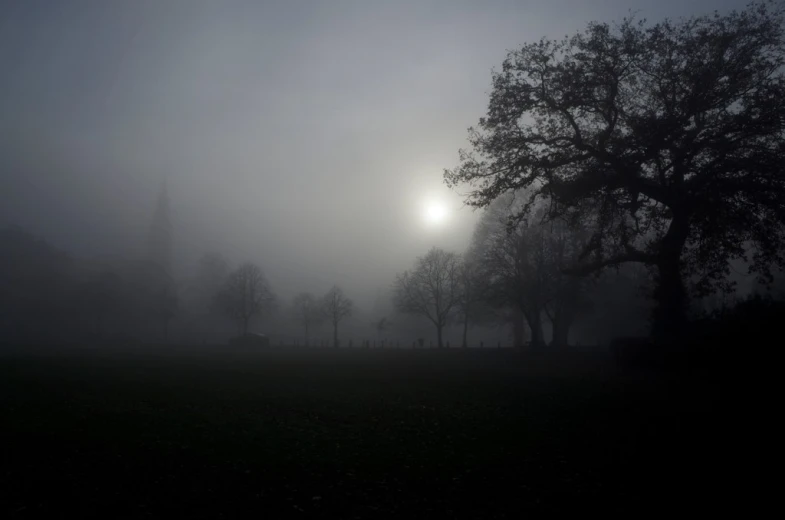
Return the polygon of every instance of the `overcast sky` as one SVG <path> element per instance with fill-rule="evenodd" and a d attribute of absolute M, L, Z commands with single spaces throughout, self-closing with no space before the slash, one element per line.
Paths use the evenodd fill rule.
<path fill-rule="evenodd" d="M 461 251 L 468 242 L 476 215 L 442 184 L 441 169 L 457 164 L 457 149 L 466 145 L 466 129 L 485 113 L 492 69 L 500 65 L 507 50 L 542 37 L 560 37 L 583 28 L 589 20 L 615 21 L 632 11 L 650 20 L 742 7 L 747 0 L 452 0 L 262 1 L 136 0 L 114 1 L 21 0 L 0 2 L 0 225 L 19 224 L 78 256 L 97 257 L 139 255 L 162 178 L 168 182 L 174 216 L 176 261 L 186 275 L 203 251 L 219 250 L 236 263 L 247 258 L 258 262 L 281 291 L 324 290 L 335 282 L 363 303 L 433 244 Z M 422 216 L 427 204 L 445 204 L 449 215 L 440 225 L 428 224 Z"/>

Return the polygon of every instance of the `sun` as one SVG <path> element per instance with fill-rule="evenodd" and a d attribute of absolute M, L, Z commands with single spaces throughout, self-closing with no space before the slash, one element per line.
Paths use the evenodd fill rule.
<path fill-rule="evenodd" d="M 444 222 L 448 213 L 446 206 L 442 203 L 438 201 L 429 201 L 425 206 L 424 219 L 427 224 L 435 226 Z"/>

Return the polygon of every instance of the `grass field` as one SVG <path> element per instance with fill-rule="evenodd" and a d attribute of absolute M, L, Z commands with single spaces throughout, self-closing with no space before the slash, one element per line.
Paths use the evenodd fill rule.
<path fill-rule="evenodd" d="M 704 378 L 620 372 L 601 355 L 528 355 L 503 349 L 433 351 L 331 350 L 274 350 L 246 354 L 202 349 L 194 351 L 45 353 L 0 356 L 3 464 L 0 468 L 1 518 L 51 517 L 147 518 L 234 518 L 269 512 L 268 518 L 519 518 L 522 512 L 638 512 L 674 508 L 703 510 L 721 473 L 716 454 L 720 413 L 719 390 Z"/>

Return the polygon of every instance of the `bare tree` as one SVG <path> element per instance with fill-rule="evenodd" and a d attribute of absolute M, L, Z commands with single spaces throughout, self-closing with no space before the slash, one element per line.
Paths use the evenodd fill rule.
<path fill-rule="evenodd" d="M 413 269 L 397 276 L 394 286 L 395 291 L 394 302 L 399 311 L 423 316 L 430 320 L 437 329 L 437 344 L 440 349 L 443 345 L 443 330 L 449 319 L 460 303 L 462 295 L 461 260 L 457 254 L 433 247 L 425 256 L 417 258 Z"/>
<path fill-rule="evenodd" d="M 487 289 L 486 296 L 491 304 L 498 308 L 506 308 L 515 309 L 520 312 L 504 313 L 512 320 L 516 341 L 516 346 L 521 347 L 523 338 L 522 324 L 517 320 L 522 313 L 531 332 L 531 342 L 536 345 L 544 344 L 542 324 L 542 314 L 547 301 L 546 284 L 547 269 L 542 236 L 539 229 L 522 222 L 510 228 L 507 224 L 509 215 L 517 206 L 512 195 L 499 198 L 486 210 L 476 228 L 472 241 L 471 250 L 482 268 L 482 273 Z"/>
<path fill-rule="evenodd" d="M 353 302 L 345 296 L 342 290 L 338 286 L 333 286 L 323 298 L 322 307 L 325 315 L 333 325 L 334 335 L 334 347 L 339 347 L 338 326 L 341 321 L 351 315 L 353 311 Z"/>
<path fill-rule="evenodd" d="M 543 224 L 544 244 L 546 260 L 546 300 L 543 310 L 551 323 L 552 335 L 551 346 L 563 347 L 568 345 L 570 330 L 578 315 L 590 310 L 589 290 L 596 285 L 597 276 L 583 276 L 563 272 L 577 263 L 588 239 L 588 233 L 578 225 L 571 226 L 561 220 L 554 220 Z"/>
<path fill-rule="evenodd" d="M 549 199 L 548 217 L 590 223 L 592 233 L 573 271 L 587 273 L 626 262 L 644 263 L 656 276 L 654 331 L 659 340 L 668 340 L 684 324 L 690 289 L 695 296 L 729 288 L 730 259 L 750 260 L 750 270 L 769 280 L 773 265 L 785 266 L 785 176 L 781 173 L 785 158 L 785 6 L 780 2 L 756 2 L 743 10 L 654 24 L 626 20 L 615 26 L 594 22 L 583 32 L 559 41 L 541 40 L 509 53 L 500 71 L 494 74 L 488 113 L 470 133 L 472 151 L 461 151 L 461 166 L 444 174 L 449 185 L 470 184 L 469 205 L 485 208 L 502 193 L 529 189 L 528 200 L 515 217 L 525 218 L 538 200 Z"/>
<path fill-rule="evenodd" d="M 292 302 L 292 311 L 295 317 L 304 328 L 306 344 L 309 342 L 309 335 L 311 327 L 317 325 L 322 322 L 324 315 L 323 309 L 321 305 L 311 293 L 305 292 L 297 295 Z"/>
<path fill-rule="evenodd" d="M 275 296 L 266 278 L 259 267 L 252 263 L 245 263 L 230 274 L 223 288 L 218 294 L 215 302 L 219 309 L 232 319 L 238 322 L 243 335 L 247 334 L 249 321 L 253 317 L 272 307 L 275 301 Z"/>
<path fill-rule="evenodd" d="M 470 250 L 464 257 L 460 270 L 460 279 L 461 287 L 458 305 L 463 323 L 462 347 L 468 347 L 468 330 L 471 323 L 486 318 L 489 314 L 486 300 L 488 289 L 481 263 L 481 257 Z"/>
<path fill-rule="evenodd" d="M 551 343 L 555 346 L 566 346 L 569 335 L 569 330 L 577 315 L 588 307 L 587 290 L 595 278 L 566 274 L 563 270 L 577 260 L 585 245 L 586 235 L 580 227 L 567 225 L 564 221 L 554 220 L 547 223 L 537 219 L 533 222 L 521 221 L 511 226 L 509 217 L 521 207 L 510 194 L 500 197 L 487 209 L 476 228 L 469 254 L 473 257 L 481 282 L 475 282 L 484 288 L 484 296 L 498 308 L 517 308 L 524 316 L 531 332 L 532 344 L 543 345 L 542 316 L 543 312 L 551 321 L 553 334 Z M 516 328 L 516 346 L 520 346 L 522 335 Z M 513 312 L 513 326 L 519 327 Z"/>

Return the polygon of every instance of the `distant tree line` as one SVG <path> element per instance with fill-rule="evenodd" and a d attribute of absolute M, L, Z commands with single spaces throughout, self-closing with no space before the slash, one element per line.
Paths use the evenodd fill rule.
<path fill-rule="evenodd" d="M 580 227 L 554 223 L 534 224 L 519 222 L 511 226 L 509 218 L 518 208 L 512 196 L 501 196 L 485 211 L 477 226 L 470 246 L 463 255 L 434 248 L 416 260 L 413 268 L 398 275 L 394 283 L 396 308 L 401 312 L 418 315 L 428 319 L 436 329 L 437 346 L 444 346 L 442 339 L 444 327 L 457 323 L 463 328 L 461 346 L 468 346 L 468 329 L 472 324 L 511 323 L 515 332 L 514 344 L 522 347 L 525 341 L 523 331 L 527 329 L 530 335 L 528 343 L 537 348 L 546 344 L 542 321 L 548 319 L 552 333 L 550 344 L 561 348 L 568 344 L 571 327 L 578 317 L 592 311 L 591 294 L 597 283 L 597 279 L 569 274 L 563 271 L 579 253 L 586 238 L 586 231 Z"/>
<path fill-rule="evenodd" d="M 271 284 L 259 266 L 247 261 L 232 270 L 223 255 L 208 252 L 200 260 L 195 274 L 191 278 L 175 281 L 166 271 L 153 262 L 142 260 L 121 262 L 112 265 L 76 259 L 19 228 L 0 229 L 0 330 L 0 342 L 57 343 L 77 343 L 96 340 L 123 343 L 166 343 L 171 341 L 171 322 L 178 321 L 178 330 L 197 342 L 224 342 L 231 335 L 246 335 L 254 321 L 269 317 L 281 310 L 281 303 Z M 354 305 L 338 286 L 334 286 L 319 299 L 308 293 L 298 294 L 292 302 L 290 313 L 304 327 L 306 339 L 314 329 L 327 320 L 332 327 L 333 345 L 339 345 L 339 325 L 353 313 Z"/>
<path fill-rule="evenodd" d="M 0 229 L 0 310 L 0 341 L 59 342 L 67 341 L 74 342 L 97 338 L 127 339 L 128 335 L 141 333 L 158 341 L 167 341 L 171 319 L 178 313 L 179 299 L 176 285 L 169 275 L 151 262 L 139 261 L 113 267 L 77 260 L 62 251 L 18 228 Z"/>
<path fill-rule="evenodd" d="M 780 2 L 757 2 L 740 11 L 649 24 L 629 18 L 617 24 L 591 23 L 585 31 L 560 40 L 543 39 L 510 52 L 494 76 L 487 113 L 469 133 L 470 149 L 460 151 L 460 165 L 443 173 L 447 186 L 469 188 L 467 204 L 483 211 L 467 250 L 461 253 L 432 248 L 394 278 L 391 288 L 396 327 L 428 325 L 439 348 L 448 345 L 448 331 L 460 327 L 462 346 L 468 346 L 471 326 L 510 328 L 515 346 L 565 348 L 575 336 L 605 342 L 610 334 L 638 333 L 650 314 L 652 339 L 659 348 L 715 335 L 704 328 L 723 317 L 738 324 L 758 310 L 772 317 L 781 307 L 747 302 L 731 315 L 727 304 L 707 306 L 718 294 L 722 303 L 736 288 L 735 265 L 756 277 L 757 288 L 782 287 L 785 248 L 785 6 Z M 205 254 L 193 278 L 177 281 L 156 263 L 140 261 L 108 266 L 79 261 L 16 228 L 0 230 L 0 337 L 5 341 L 101 338 L 140 332 L 166 342 L 174 319 L 190 315 L 188 327 L 204 338 L 248 333 L 254 321 L 269 318 L 283 306 L 259 265 L 244 263 L 232 270 L 220 254 Z M 321 325 L 330 324 L 333 346 L 340 346 L 339 329 L 357 309 L 336 285 L 319 298 L 306 291 L 294 297 L 284 314 L 303 330 L 306 345 Z M 377 314 L 371 326 L 381 342 L 393 322 Z M 417 329 L 415 344 L 425 344 L 425 333 Z"/>

